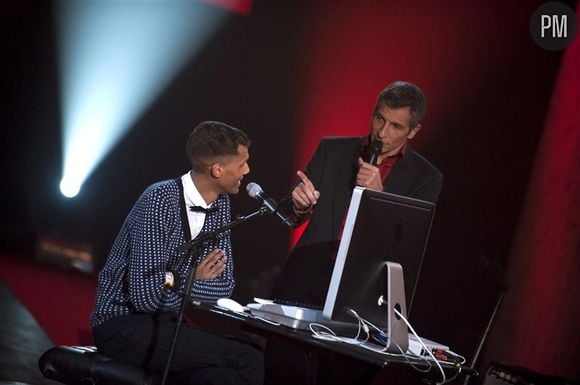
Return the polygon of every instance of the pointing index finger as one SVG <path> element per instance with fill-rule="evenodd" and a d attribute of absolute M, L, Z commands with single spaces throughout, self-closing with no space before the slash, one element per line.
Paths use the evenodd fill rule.
<path fill-rule="evenodd" d="M 310 204 L 316 204 L 320 194 L 316 189 L 311 180 L 307 177 L 305 173 L 299 170 L 298 169 L 297 174 L 301 181 L 302 187 L 301 189 L 306 195 Z"/>
<path fill-rule="evenodd" d="M 311 182 L 308 178 L 301 170 L 298 170 L 297 173 L 298 177 L 301 179 L 302 183 L 307 184 L 313 185 L 312 184 Z"/>

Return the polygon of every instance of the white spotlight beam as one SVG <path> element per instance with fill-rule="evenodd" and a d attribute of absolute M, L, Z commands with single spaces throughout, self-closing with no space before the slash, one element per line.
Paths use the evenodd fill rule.
<path fill-rule="evenodd" d="M 62 92 L 63 144 L 63 175 L 60 189 L 67 196 L 74 196 L 97 165 L 176 74 L 199 49 L 226 17 L 227 13 L 205 4 L 194 1 L 96 1 L 60 0 L 59 5 L 59 43 Z"/>

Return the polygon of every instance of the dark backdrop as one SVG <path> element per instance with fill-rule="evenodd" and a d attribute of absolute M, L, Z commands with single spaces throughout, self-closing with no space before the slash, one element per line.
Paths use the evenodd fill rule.
<path fill-rule="evenodd" d="M 292 64 L 298 50 L 295 26 L 298 10 L 289 5 L 264 3 L 255 4 L 249 17 L 231 13 L 225 23 L 138 121 L 89 178 L 75 199 L 61 197 L 58 186 L 61 175 L 61 153 L 60 110 L 54 18 L 50 4 L 12 5 L 3 23 L 3 75 L 5 121 L 2 128 L 5 146 L 2 156 L 3 195 L 2 220 L 4 247 L 33 252 L 38 234 L 46 234 L 93 246 L 99 263 L 103 263 L 108 249 L 131 206 L 146 186 L 156 181 L 178 176 L 187 171 L 189 166 L 185 153 L 185 142 L 191 129 L 202 120 L 221 120 L 245 130 L 252 139 L 250 154 L 251 173 L 245 181 L 257 181 L 272 196 L 282 196 L 292 182 L 280 178 L 290 172 L 296 95 Z M 273 266 L 280 263 L 288 248 L 288 231 L 271 218 L 264 217 L 233 232 L 237 260 L 236 267 L 240 283 L 235 295 L 248 299 L 252 297 L 251 288 L 270 284 Z M 245 214 L 257 209 L 256 203 L 243 192 L 233 200 L 234 214 Z"/>
<path fill-rule="evenodd" d="M 252 138 L 250 180 L 259 182 L 272 196 L 281 197 L 292 183 L 295 169 L 303 167 L 318 140 L 325 135 L 365 135 L 376 94 L 389 82 L 402 78 L 420 84 L 430 101 L 424 128 L 412 144 L 445 173 L 445 182 L 414 303 L 412 321 L 423 336 L 446 342 L 462 355 L 471 356 L 505 279 L 504 273 L 562 55 L 536 47 L 528 32 L 529 17 L 541 1 L 467 3 L 440 1 L 412 4 L 404 1 L 356 3 L 346 2 L 286 2 L 256 1 L 247 16 L 233 14 L 98 167 L 77 198 L 68 201 L 57 192 L 61 166 L 59 84 L 51 4 L 5 4 L 0 21 L 2 88 L 2 171 L 1 230 L 2 248 L 32 254 L 38 235 L 47 233 L 92 244 L 101 263 L 122 221 L 140 192 L 153 181 L 181 175 L 188 167 L 183 148 L 189 130 L 200 121 L 210 119 L 222 120 L 246 130 Z M 253 296 L 267 296 L 289 246 L 290 234 L 272 218 L 262 218 L 234 232 L 238 285 L 234 297 L 245 303 Z M 244 193 L 233 199 L 235 213 L 248 213 L 256 206 Z"/>

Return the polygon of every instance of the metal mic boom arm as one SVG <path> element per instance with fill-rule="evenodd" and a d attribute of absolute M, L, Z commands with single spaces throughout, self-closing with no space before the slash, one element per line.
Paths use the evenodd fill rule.
<path fill-rule="evenodd" d="M 198 235 L 197 237 L 191 240 L 186 242 L 177 248 L 180 252 L 184 252 L 188 251 L 197 244 L 198 244 L 212 238 L 218 234 L 228 230 L 238 225 L 247 221 L 256 216 L 260 216 L 268 212 L 267 208 L 261 207 L 260 209 L 252 213 L 245 216 L 240 216 L 236 217 L 236 219 L 222 227 L 208 233 Z"/>
<path fill-rule="evenodd" d="M 227 224 L 209 233 L 202 234 L 178 247 L 179 252 L 187 252 L 191 258 L 195 258 L 196 250 L 201 243 L 214 237 L 219 234 L 224 232 L 240 224 L 245 222 L 254 217 L 262 215 L 267 212 L 267 208 L 261 207 L 260 209 L 248 215 L 239 217 Z M 184 297 L 181 304 L 177 321 L 170 347 L 162 379 L 161 384 L 165 385 L 168 377 L 169 371 L 174 354 L 176 345 L 178 338 L 182 321 L 184 317 L 185 307 L 190 295 L 192 285 L 196 269 L 195 261 L 193 261 L 192 266 L 189 271 L 185 287 Z"/>

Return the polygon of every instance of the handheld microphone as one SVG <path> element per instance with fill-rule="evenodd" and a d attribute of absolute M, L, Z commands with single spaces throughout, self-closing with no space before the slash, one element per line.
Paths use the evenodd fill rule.
<path fill-rule="evenodd" d="M 378 157 L 381 153 L 382 149 L 382 143 L 383 142 L 378 139 L 374 139 L 369 145 L 367 151 L 364 161 L 374 166 L 376 166 L 378 158 Z"/>
<path fill-rule="evenodd" d="M 259 184 L 252 182 L 246 186 L 246 190 L 249 196 L 257 201 L 265 208 L 268 213 L 276 215 L 285 225 L 289 227 L 293 227 L 294 223 L 291 218 L 278 210 L 278 205 L 275 200 L 267 196 Z"/>

